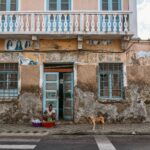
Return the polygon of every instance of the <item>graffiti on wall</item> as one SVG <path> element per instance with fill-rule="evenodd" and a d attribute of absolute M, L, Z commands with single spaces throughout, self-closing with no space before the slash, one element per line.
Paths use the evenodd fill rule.
<path fill-rule="evenodd" d="M 135 52 L 137 51 L 135 51 L 131 53 L 127 56 L 127 61 L 128 65 L 143 65 L 141 66 L 145 65 L 143 66 L 148 65 L 150 65 L 150 51 L 146 51 L 143 50 L 139 51 Z"/>
<path fill-rule="evenodd" d="M 5 41 L 5 49 L 7 50 L 9 50 L 12 51 L 10 50 L 15 51 L 19 51 L 23 50 L 32 46 L 32 41 L 28 40 L 13 40 L 9 39 Z"/>
<path fill-rule="evenodd" d="M 150 51 L 140 51 L 135 53 L 136 59 L 137 60 L 139 65 L 150 65 Z"/>
<path fill-rule="evenodd" d="M 38 61 L 35 61 L 29 58 L 27 58 L 20 54 L 18 57 L 18 61 L 20 65 L 37 65 L 38 63 Z"/>
<path fill-rule="evenodd" d="M 137 59 L 142 58 L 146 58 L 150 57 L 150 52 L 142 51 L 140 51 L 136 53 L 136 58 L 139 58 Z"/>

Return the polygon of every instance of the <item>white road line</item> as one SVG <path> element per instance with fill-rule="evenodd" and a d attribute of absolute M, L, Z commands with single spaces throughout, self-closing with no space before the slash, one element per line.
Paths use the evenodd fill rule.
<path fill-rule="evenodd" d="M 0 149 L 4 149 L 2 150 L 7 149 L 16 149 L 14 150 L 20 149 L 24 149 L 25 150 L 29 149 L 33 149 L 37 146 L 35 145 L 0 145 Z"/>
<path fill-rule="evenodd" d="M 97 135 L 95 136 L 94 136 L 98 147 L 99 149 L 100 150 L 116 150 L 116 149 L 107 137 L 103 135 Z"/>
<path fill-rule="evenodd" d="M 39 142 L 40 142 L 40 139 L 24 139 L 12 138 L 14 139 L 10 138 L 0 138 L 0 142 L 36 142 L 34 143 Z"/>

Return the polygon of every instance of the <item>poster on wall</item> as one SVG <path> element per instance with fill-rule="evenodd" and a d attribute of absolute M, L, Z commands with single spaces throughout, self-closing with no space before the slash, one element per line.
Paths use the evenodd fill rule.
<path fill-rule="evenodd" d="M 6 50 L 15 51 L 19 51 L 23 50 L 32 46 L 32 41 L 30 40 L 15 40 L 9 39 L 5 41 L 5 48 Z"/>

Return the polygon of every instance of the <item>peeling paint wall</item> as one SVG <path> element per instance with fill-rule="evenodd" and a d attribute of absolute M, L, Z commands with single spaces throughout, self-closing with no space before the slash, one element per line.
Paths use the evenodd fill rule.
<path fill-rule="evenodd" d="M 77 40 L 73 39 L 71 40 L 60 40 L 56 40 L 54 43 L 54 40 L 40 40 L 40 50 L 34 52 L 33 49 L 27 50 L 20 52 L 8 52 L 1 50 L 0 57 L 0 62 L 18 62 L 18 57 L 20 54 L 27 58 L 31 59 L 39 63 L 36 65 L 31 65 L 25 66 L 19 65 L 20 85 L 20 92 L 18 98 L 12 99 L 0 99 L 0 122 L 4 123 L 16 122 L 21 123 L 25 122 L 29 122 L 32 116 L 39 116 L 42 112 L 42 102 L 43 98 L 42 87 L 42 77 L 43 67 L 42 67 L 44 63 L 61 63 L 72 62 L 76 65 L 75 69 L 76 73 L 75 80 L 76 78 L 74 90 L 74 114 L 75 122 L 86 122 L 85 118 L 89 115 L 94 115 L 103 114 L 107 122 L 134 122 L 149 121 L 150 117 L 150 77 L 149 79 L 150 71 L 150 62 L 149 57 L 150 45 L 148 42 L 142 43 L 134 42 L 136 43 L 129 43 L 130 49 L 124 52 L 121 48 L 121 41 L 114 41 L 110 47 L 108 46 L 95 45 L 95 46 L 86 45 L 87 43 L 83 41 L 83 47 L 86 47 L 91 51 L 77 50 Z M 121 101 L 101 99 L 98 98 L 98 68 L 99 64 L 104 62 L 115 63 L 123 63 L 124 67 L 124 76 L 125 98 Z M 106 48 L 108 51 L 104 53 L 97 51 Z M 110 52 L 112 47 L 114 50 L 113 54 Z M 58 44 L 58 48 L 53 46 Z M 2 44 L 0 44 L 1 49 L 2 49 Z M 0 43 L 4 43 L 1 40 Z"/>

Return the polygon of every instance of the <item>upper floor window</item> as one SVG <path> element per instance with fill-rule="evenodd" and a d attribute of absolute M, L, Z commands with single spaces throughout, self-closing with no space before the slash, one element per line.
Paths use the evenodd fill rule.
<path fill-rule="evenodd" d="M 47 0 L 46 7 L 47 5 L 47 10 L 71 10 L 71 0 Z"/>
<path fill-rule="evenodd" d="M 0 11 L 14 11 L 18 10 L 18 0 L 0 0 Z"/>
<path fill-rule="evenodd" d="M 123 88 L 123 64 L 119 63 L 102 63 L 101 65 L 100 63 L 99 70 L 99 96 L 100 98 L 113 99 L 119 99 L 123 98 L 124 91 Z"/>
<path fill-rule="evenodd" d="M 121 0 L 100 0 L 100 9 L 103 10 L 121 10 Z"/>

